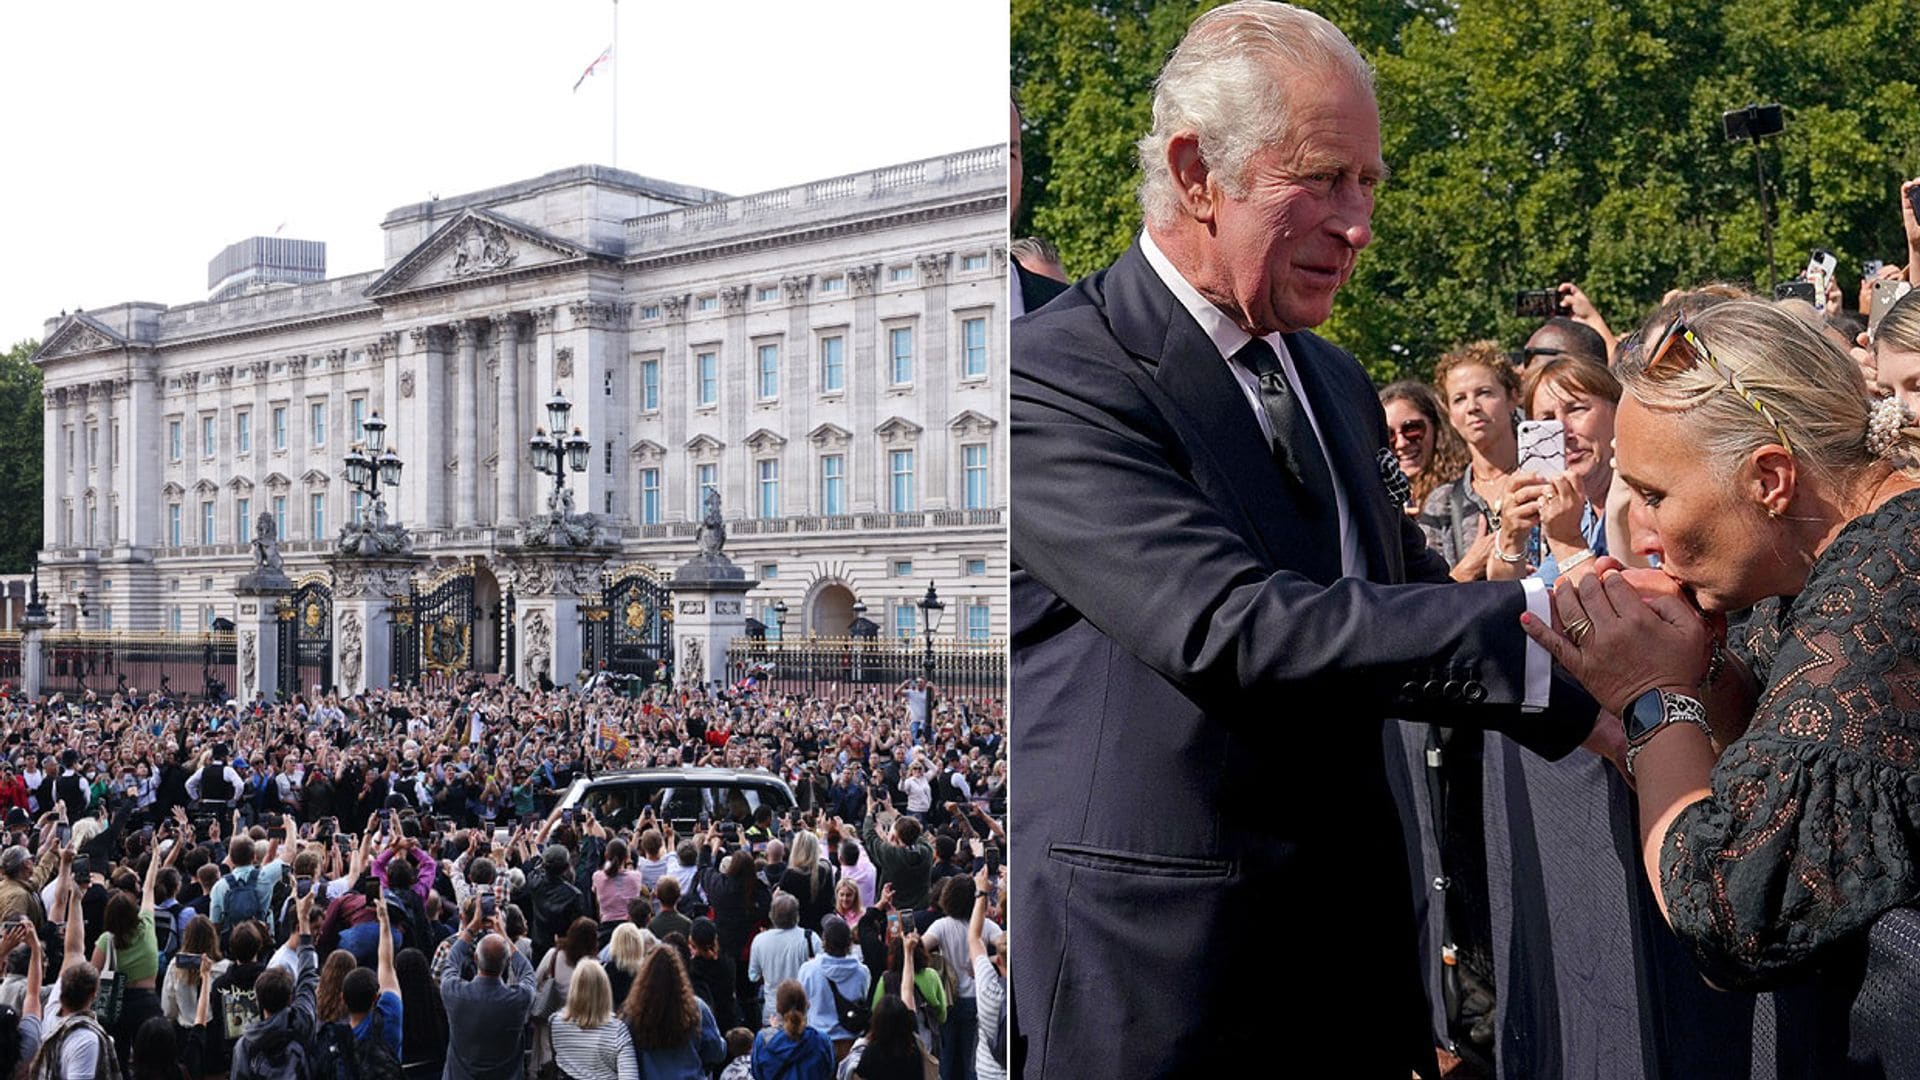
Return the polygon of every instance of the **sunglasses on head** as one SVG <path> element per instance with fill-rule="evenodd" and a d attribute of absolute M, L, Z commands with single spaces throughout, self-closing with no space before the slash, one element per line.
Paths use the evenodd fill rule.
<path fill-rule="evenodd" d="M 1715 357 L 1695 332 L 1687 325 L 1686 315 L 1678 314 L 1647 351 L 1644 369 L 1648 377 L 1655 380 L 1666 380 L 1697 367 L 1704 367 L 1715 374 L 1771 427 L 1782 447 L 1792 454 L 1793 447 L 1783 428 L 1762 399 L 1750 390 L 1736 372 Z"/>

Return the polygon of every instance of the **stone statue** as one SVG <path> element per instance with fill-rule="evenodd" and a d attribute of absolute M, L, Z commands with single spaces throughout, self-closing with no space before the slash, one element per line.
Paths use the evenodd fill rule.
<path fill-rule="evenodd" d="M 717 490 L 708 490 L 705 501 L 705 511 L 695 534 L 700 553 L 704 555 L 719 555 L 724 547 L 726 535 L 721 509 L 720 497 Z"/>
<path fill-rule="evenodd" d="M 341 621 L 340 663 L 346 687 L 350 689 L 358 687 L 362 661 L 362 654 L 364 641 L 362 625 L 359 615 L 353 611 L 347 611 Z"/>
<path fill-rule="evenodd" d="M 282 558 L 277 545 L 277 529 L 274 516 L 270 511 L 263 511 L 256 519 L 255 535 L 252 544 L 254 559 L 254 569 L 256 573 L 280 573 L 284 570 Z"/>

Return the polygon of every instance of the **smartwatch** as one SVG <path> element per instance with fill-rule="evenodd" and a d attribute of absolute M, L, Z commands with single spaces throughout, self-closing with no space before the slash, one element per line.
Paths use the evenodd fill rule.
<path fill-rule="evenodd" d="M 1632 776 L 1634 758 L 1655 735 L 1670 724 L 1687 723 L 1698 727 L 1711 741 L 1713 734 L 1704 705 L 1697 699 L 1667 690 L 1653 689 L 1643 693 L 1630 704 L 1622 718 L 1628 748 L 1625 757 L 1627 773 Z"/>

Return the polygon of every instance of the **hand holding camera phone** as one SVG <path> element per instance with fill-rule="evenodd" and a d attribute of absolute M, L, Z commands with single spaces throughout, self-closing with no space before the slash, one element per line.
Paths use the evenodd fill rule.
<path fill-rule="evenodd" d="M 1547 319 L 1571 314 L 1571 304 L 1563 297 L 1559 288 L 1521 290 L 1516 293 L 1515 312 L 1517 317 Z"/>

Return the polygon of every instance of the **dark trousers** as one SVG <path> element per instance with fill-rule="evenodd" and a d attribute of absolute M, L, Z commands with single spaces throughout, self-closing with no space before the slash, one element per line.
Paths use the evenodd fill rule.
<path fill-rule="evenodd" d="M 122 1075 L 128 1073 L 128 1063 L 139 1028 L 149 1019 L 160 1017 L 164 1014 L 158 994 L 151 988 L 128 988 L 124 992 L 120 1014 L 116 1023 L 109 1029 Z"/>
<path fill-rule="evenodd" d="M 949 1006 L 947 1017 L 941 1028 L 939 1063 L 941 1080 L 974 1080 L 974 1056 L 978 1033 L 977 1001 L 972 997 L 958 997 Z"/>

